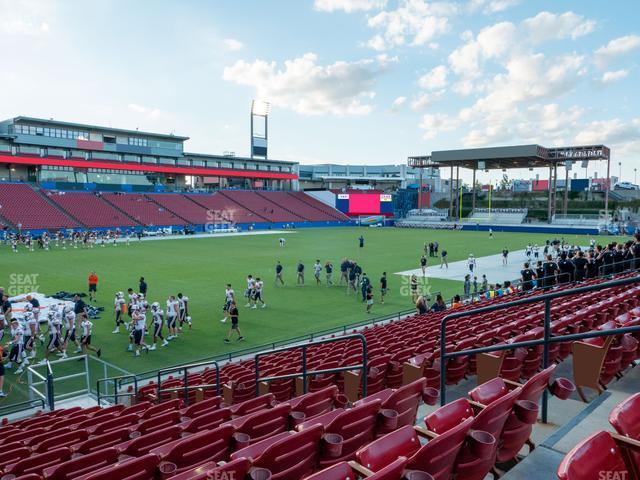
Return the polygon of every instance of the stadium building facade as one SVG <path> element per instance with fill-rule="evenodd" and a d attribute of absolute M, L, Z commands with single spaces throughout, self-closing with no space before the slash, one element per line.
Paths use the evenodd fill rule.
<path fill-rule="evenodd" d="M 205 188 L 236 188 L 294 190 L 298 188 L 298 164 L 294 162 L 185 152 L 184 145 L 189 137 L 91 125 L 20 116 L 0 122 L 0 181 L 38 182 L 48 188 L 147 191 L 180 190 L 188 187 Z"/>

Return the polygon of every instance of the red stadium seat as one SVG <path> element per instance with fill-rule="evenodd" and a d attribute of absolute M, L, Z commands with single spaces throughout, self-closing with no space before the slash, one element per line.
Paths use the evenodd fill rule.
<path fill-rule="evenodd" d="M 578 444 L 565 456 L 557 470 L 559 480 L 590 480 L 598 478 L 596 472 L 607 472 L 608 477 L 614 479 L 633 479 L 616 442 L 608 432 L 601 431 L 592 435 Z"/>
<path fill-rule="evenodd" d="M 48 452 L 30 456 L 12 464 L 6 466 L 3 471 L 4 475 L 10 474 L 19 477 L 20 475 L 33 474 L 41 475 L 43 471 L 47 468 L 69 460 L 71 457 L 71 450 L 65 447 L 63 448 L 59 448 Z"/>
<path fill-rule="evenodd" d="M 320 390 L 302 395 L 293 399 L 288 402 L 291 406 L 291 410 L 297 412 L 304 414 L 304 418 L 311 418 L 317 415 L 328 412 L 333 408 L 334 402 L 338 394 L 338 388 L 333 385 Z"/>
<path fill-rule="evenodd" d="M 138 457 L 146 454 L 153 449 L 181 438 L 182 431 L 181 427 L 177 425 L 173 425 L 168 427 L 145 434 L 116 445 L 116 448 L 120 455 L 132 457 Z"/>
<path fill-rule="evenodd" d="M 228 460 L 231 447 L 231 442 L 234 431 L 231 426 L 226 425 L 214 430 L 202 431 L 188 437 L 168 443 L 151 450 L 152 454 L 156 455 L 165 462 L 175 463 L 179 472 L 192 468 L 206 462 L 215 462 Z"/>
<path fill-rule="evenodd" d="M 609 421 L 619 434 L 636 441 L 640 441 L 640 393 L 636 393 L 617 405 L 610 414 Z M 631 458 L 633 458 L 636 464 L 640 466 L 640 452 L 630 452 Z"/>
<path fill-rule="evenodd" d="M 222 401 L 222 397 L 217 396 L 210 398 L 206 399 L 193 404 L 188 407 L 181 410 L 182 417 L 190 418 L 194 418 L 198 416 L 202 413 L 211 411 L 219 409 Z"/>
<path fill-rule="evenodd" d="M 248 435 L 251 443 L 257 442 L 275 434 L 285 431 L 289 429 L 289 416 L 291 409 L 290 404 L 281 404 L 269 409 L 262 410 L 236 419 L 230 422 L 235 431 Z"/>
<path fill-rule="evenodd" d="M 185 432 L 192 433 L 208 429 L 214 429 L 226 422 L 230 421 L 232 416 L 232 412 L 230 408 L 223 408 L 223 409 L 201 412 L 201 414 L 183 424 L 183 428 Z"/>
<path fill-rule="evenodd" d="M 245 478 L 251 466 L 250 460 L 244 457 L 219 465 L 214 462 L 209 462 L 197 467 L 190 469 L 171 477 L 172 480 L 206 480 L 217 479 L 240 480 Z"/>
<path fill-rule="evenodd" d="M 156 480 L 157 476 L 158 457 L 151 454 L 140 457 L 123 461 L 76 478 L 76 480 Z"/>
<path fill-rule="evenodd" d="M 48 468 L 44 470 L 43 475 L 47 480 L 70 480 L 110 465 L 117 462 L 118 456 L 118 451 L 114 448 L 106 448 L 90 454 L 78 457 Z"/>

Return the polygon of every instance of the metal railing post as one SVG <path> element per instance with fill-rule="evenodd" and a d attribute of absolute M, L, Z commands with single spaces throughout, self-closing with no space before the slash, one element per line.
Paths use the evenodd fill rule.
<path fill-rule="evenodd" d="M 183 381 L 184 391 L 184 406 L 188 406 L 189 401 L 188 397 L 189 397 L 188 376 L 188 367 L 184 367 L 184 377 Z"/>
<path fill-rule="evenodd" d="M 543 357 L 543 370 L 549 367 L 549 345 L 551 316 L 551 299 L 547 298 L 544 302 L 544 334 Z M 542 422 L 547 424 L 548 404 L 548 390 L 544 388 L 542 400 Z"/>
<path fill-rule="evenodd" d="M 303 394 L 306 394 L 308 390 L 307 381 L 307 345 L 305 344 L 302 348 L 302 359 L 303 381 Z"/>
<path fill-rule="evenodd" d="M 441 407 L 446 404 L 446 326 L 449 316 L 445 316 L 441 321 L 440 330 L 440 392 Z"/>
<path fill-rule="evenodd" d="M 46 364 L 47 366 L 46 386 L 47 392 L 47 401 L 49 410 L 53 411 L 55 408 L 54 380 L 53 372 L 50 365 L 48 360 Z"/>
<path fill-rule="evenodd" d="M 32 370 L 28 367 L 27 372 L 28 397 L 30 401 L 34 399 L 34 396 L 32 388 L 33 380 Z"/>
<path fill-rule="evenodd" d="M 368 358 L 367 345 L 364 336 L 361 336 L 360 341 L 361 339 L 363 351 L 362 372 L 362 394 L 363 398 L 367 398 L 368 380 L 368 374 L 367 370 L 368 362 Z"/>
<path fill-rule="evenodd" d="M 160 404 L 161 402 L 161 370 L 159 370 L 157 374 L 157 403 Z"/>

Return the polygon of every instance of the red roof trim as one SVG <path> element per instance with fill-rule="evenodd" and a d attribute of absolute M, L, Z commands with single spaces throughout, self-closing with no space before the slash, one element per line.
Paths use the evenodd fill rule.
<path fill-rule="evenodd" d="M 173 173 L 176 174 L 250 178 L 291 180 L 298 179 L 298 175 L 291 173 L 283 173 L 260 171 L 248 171 L 229 169 L 224 169 L 193 167 L 176 167 L 164 165 L 133 164 L 129 163 L 102 161 L 93 161 L 64 159 L 45 157 L 32 157 L 5 155 L 0 155 L 0 163 L 4 163 L 24 165 L 36 165 L 59 166 L 79 168 L 113 169 L 140 172 Z"/>

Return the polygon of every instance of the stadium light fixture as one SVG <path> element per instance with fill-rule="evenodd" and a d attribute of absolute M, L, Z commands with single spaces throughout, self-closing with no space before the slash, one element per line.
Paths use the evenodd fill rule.
<path fill-rule="evenodd" d="M 265 117 L 269 115 L 271 109 L 271 105 L 269 102 L 262 100 L 253 100 L 252 102 L 251 111 L 252 115 Z"/>

